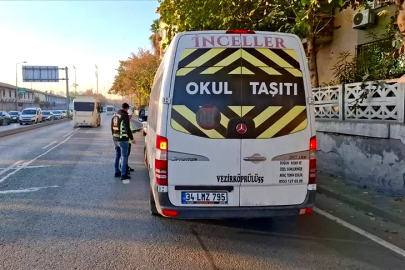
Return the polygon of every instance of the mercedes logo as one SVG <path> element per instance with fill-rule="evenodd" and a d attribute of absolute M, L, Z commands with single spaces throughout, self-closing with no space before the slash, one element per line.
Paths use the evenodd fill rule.
<path fill-rule="evenodd" d="M 236 130 L 238 134 L 245 134 L 247 132 L 247 128 L 246 124 L 242 123 L 240 123 L 236 126 Z"/>

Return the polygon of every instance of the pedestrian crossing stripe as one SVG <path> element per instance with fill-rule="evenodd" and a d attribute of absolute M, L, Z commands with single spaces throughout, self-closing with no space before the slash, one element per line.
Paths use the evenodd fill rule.
<path fill-rule="evenodd" d="M 255 133 L 254 137 L 258 139 L 267 139 L 279 137 L 287 135 L 301 131 L 307 128 L 308 123 L 307 118 L 306 106 L 295 106 L 291 108 L 280 106 L 269 106 L 261 111 L 254 115 L 255 106 L 228 106 L 237 116 L 242 117 L 249 115 L 253 115 L 252 119 L 255 127 Z M 174 130 L 184 133 L 213 139 L 223 139 L 227 137 L 227 130 L 230 119 L 225 112 L 221 112 L 220 126 L 215 129 L 207 130 L 199 126 L 196 119 L 196 113 L 190 109 L 185 105 L 173 105 L 172 108 L 171 125 Z"/>
<path fill-rule="evenodd" d="M 226 67 L 233 66 L 242 66 L 242 69 L 234 69 L 227 74 L 239 75 L 237 74 L 252 75 L 256 73 L 244 66 L 242 59 L 248 63 L 270 75 L 285 75 L 280 70 L 284 70 L 295 77 L 302 77 L 302 73 L 300 70 L 300 66 L 297 55 L 293 49 L 280 49 L 258 48 L 245 48 L 241 49 L 229 48 L 219 48 L 201 49 L 185 49 L 180 56 L 180 60 L 176 74 L 178 76 L 184 76 L 196 69 L 204 67 L 204 71 L 199 71 L 199 74 L 207 75 L 214 74 L 222 70 Z"/>

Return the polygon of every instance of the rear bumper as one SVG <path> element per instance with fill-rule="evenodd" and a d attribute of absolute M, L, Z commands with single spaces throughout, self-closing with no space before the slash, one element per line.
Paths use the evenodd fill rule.
<path fill-rule="evenodd" d="M 182 219 L 226 219 L 239 218 L 246 219 L 291 216 L 295 216 L 300 214 L 300 210 L 314 206 L 316 190 L 309 190 L 305 200 L 301 205 L 283 206 L 274 206 L 252 207 L 182 207 L 174 206 L 170 201 L 168 197 L 168 193 L 163 193 L 155 192 L 155 200 L 157 209 L 162 215 L 162 209 L 169 210 L 174 210 L 178 212 L 178 216 L 175 218 Z"/>

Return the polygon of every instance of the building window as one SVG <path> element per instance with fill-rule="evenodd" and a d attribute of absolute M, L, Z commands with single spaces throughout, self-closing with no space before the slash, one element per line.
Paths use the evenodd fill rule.
<path fill-rule="evenodd" d="M 359 45 L 356 46 L 357 68 L 358 72 L 366 74 L 369 65 L 373 63 L 377 63 L 388 53 L 392 53 L 393 48 L 391 39 L 383 39 Z"/>

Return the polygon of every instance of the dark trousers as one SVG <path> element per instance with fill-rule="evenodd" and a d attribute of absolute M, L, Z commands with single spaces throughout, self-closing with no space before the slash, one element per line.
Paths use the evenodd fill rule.
<path fill-rule="evenodd" d="M 128 151 L 128 155 L 127 156 L 128 158 L 127 159 L 129 163 L 129 156 L 131 152 L 131 145 L 133 144 L 129 143 Z M 127 164 L 127 170 L 129 167 L 128 162 Z"/>

